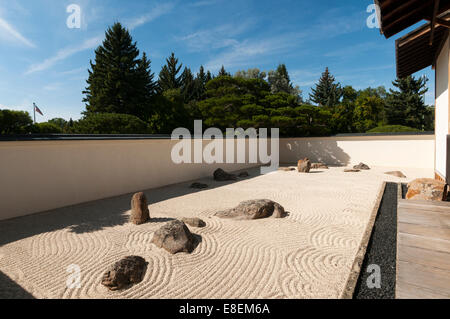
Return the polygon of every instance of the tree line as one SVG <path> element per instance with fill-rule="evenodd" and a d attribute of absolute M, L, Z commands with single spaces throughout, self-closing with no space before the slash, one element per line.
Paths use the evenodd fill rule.
<path fill-rule="evenodd" d="M 195 73 L 188 67 L 184 66 L 173 53 L 167 58 L 156 79 L 151 67 L 151 62 L 145 51 L 141 54 L 127 29 L 117 23 L 106 30 L 104 42 L 95 50 L 95 60 L 91 62 L 84 97 L 85 109 L 80 120 L 74 121 L 57 118 L 44 123 L 33 124 L 28 112 L 0 110 L 0 134 L 41 133 L 115 134 L 170 134 L 175 128 L 182 127 L 193 129 L 194 119 L 202 119 L 205 126 L 221 128 L 280 128 L 280 136 L 317 136 L 341 133 L 355 133 L 393 131 L 421 131 L 434 129 L 434 108 L 425 105 L 426 79 L 410 77 L 393 81 L 394 88 L 388 91 L 383 87 L 357 90 L 350 86 L 341 86 L 327 68 L 305 102 L 301 90 L 292 83 L 286 66 L 282 63 L 274 70 L 266 72 L 256 69 L 241 70 L 232 75 L 223 66 L 217 74 L 213 74 L 202 66 Z"/>

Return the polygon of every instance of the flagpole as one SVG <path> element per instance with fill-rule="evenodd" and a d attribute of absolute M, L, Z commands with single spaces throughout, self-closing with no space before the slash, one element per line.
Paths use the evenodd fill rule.
<path fill-rule="evenodd" d="M 36 124 L 36 118 L 35 114 L 36 108 L 35 109 L 35 104 L 33 101 L 33 106 L 34 120 L 34 124 Z"/>

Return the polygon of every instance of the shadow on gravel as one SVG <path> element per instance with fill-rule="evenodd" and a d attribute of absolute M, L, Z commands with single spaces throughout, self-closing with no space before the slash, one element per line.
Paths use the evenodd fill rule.
<path fill-rule="evenodd" d="M 2 272 L 0 270 L 0 299 L 35 299 L 29 292 L 24 289 L 19 285 L 12 280 L 6 275 Z"/>

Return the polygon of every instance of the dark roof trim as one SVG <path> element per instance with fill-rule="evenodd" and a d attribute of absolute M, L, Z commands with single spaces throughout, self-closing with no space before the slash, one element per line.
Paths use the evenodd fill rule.
<path fill-rule="evenodd" d="M 437 57 L 448 37 L 449 30 L 446 26 L 437 25 L 434 32 L 433 43 L 431 46 L 429 42 L 431 35 L 431 23 L 427 23 L 419 28 L 396 40 L 396 55 L 397 77 L 403 78 L 434 64 Z M 444 13 L 438 17 L 446 21 L 450 19 L 450 13 Z"/>
<path fill-rule="evenodd" d="M 57 134 L 31 134 L 27 135 L 0 135 L 0 142 L 17 141 L 88 141 L 111 140 L 167 140 L 171 139 L 171 135 L 97 135 L 79 135 Z M 426 135 L 434 135 L 434 132 L 392 132 L 390 133 L 358 133 L 340 134 L 328 136 L 307 136 L 281 137 L 282 138 L 317 138 L 338 137 L 342 137 L 387 136 L 403 136 Z"/>
<path fill-rule="evenodd" d="M 381 32 L 387 39 L 398 33 L 423 20 L 428 20 L 432 19 L 433 13 L 437 0 L 374 0 L 377 10 L 377 14 L 379 18 Z M 450 0 L 439 0 L 439 5 L 436 9 L 437 16 L 450 9 Z"/>

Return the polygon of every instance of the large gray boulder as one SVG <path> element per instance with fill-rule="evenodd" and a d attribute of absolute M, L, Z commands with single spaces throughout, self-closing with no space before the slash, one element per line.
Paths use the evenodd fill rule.
<path fill-rule="evenodd" d="M 216 170 L 213 175 L 215 181 L 232 181 L 237 180 L 237 176 L 236 175 L 225 172 L 224 170 L 219 168 L 219 169 Z"/>
<path fill-rule="evenodd" d="M 127 288 L 131 285 L 141 282 L 145 274 L 148 264 L 143 257 L 135 256 L 127 256 L 117 262 L 108 269 L 104 274 L 101 283 L 105 286 L 110 290 L 113 291 L 122 289 Z"/>
<path fill-rule="evenodd" d="M 131 212 L 130 221 L 134 224 L 139 225 L 147 222 L 150 218 L 149 211 L 145 194 L 142 192 L 133 195 L 131 202 Z"/>
<path fill-rule="evenodd" d="M 244 220 L 250 220 L 266 218 L 271 217 L 278 218 L 282 218 L 286 216 L 284 208 L 279 204 L 273 201 L 265 199 L 259 200 L 250 200 L 242 202 L 236 207 L 228 210 L 219 212 L 214 215 L 220 218 L 226 218 Z"/>
<path fill-rule="evenodd" d="M 191 253 L 195 249 L 196 240 L 192 233 L 189 230 L 185 223 L 179 220 L 174 220 L 167 223 L 160 228 L 155 232 L 151 242 L 160 248 L 163 248 L 172 254 L 183 252 Z"/>

